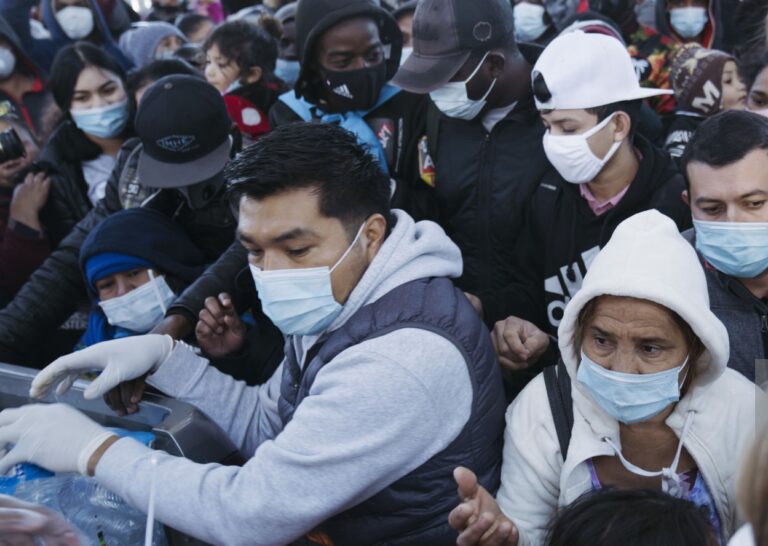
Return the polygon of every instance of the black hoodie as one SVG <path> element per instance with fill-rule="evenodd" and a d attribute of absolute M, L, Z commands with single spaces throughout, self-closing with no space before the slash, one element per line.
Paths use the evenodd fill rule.
<path fill-rule="evenodd" d="M 488 322 L 500 320 L 512 315 L 534 322 L 542 330 L 555 335 L 566 304 L 581 286 L 582 280 L 593 259 L 610 238 L 615 228 L 625 219 L 637 213 L 654 208 L 672 218 L 681 230 L 689 228 L 691 221 L 690 211 L 680 196 L 684 188 L 683 178 L 672 159 L 641 136 L 636 135 L 635 146 L 642 157 L 637 175 L 624 196 L 616 206 L 600 216 L 596 216 L 580 193 L 579 185 L 566 182 L 556 171 L 551 170 L 538 187 L 528 207 L 524 230 L 518 239 L 515 256 L 514 282 L 501 291 L 483 298 L 485 315 Z M 490 308 L 486 302 L 495 302 Z"/>

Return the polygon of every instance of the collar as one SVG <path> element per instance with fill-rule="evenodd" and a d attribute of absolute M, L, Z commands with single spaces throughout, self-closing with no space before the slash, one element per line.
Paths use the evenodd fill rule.
<path fill-rule="evenodd" d="M 583 184 L 579 184 L 579 189 L 581 197 L 585 199 L 596 216 L 600 216 L 616 206 L 626 194 L 632 184 L 628 184 L 625 188 L 613 197 L 604 202 L 600 202 L 591 191 L 587 183 Z"/>

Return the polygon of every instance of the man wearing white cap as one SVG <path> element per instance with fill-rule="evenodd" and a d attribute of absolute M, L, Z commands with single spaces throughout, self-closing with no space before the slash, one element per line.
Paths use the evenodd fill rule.
<path fill-rule="evenodd" d="M 532 78 L 536 103 L 547 131 L 543 139 L 544 150 L 554 169 L 539 185 L 529 205 L 525 229 L 521 235 L 515 253 L 515 282 L 494 298 L 495 308 L 485 308 L 486 318 L 496 319 L 493 337 L 502 365 L 510 371 L 530 370 L 534 363 L 551 364 L 557 352 L 547 334 L 556 334 L 566 304 L 580 288 L 582 280 L 593 258 L 610 238 L 616 226 L 629 216 L 648 209 L 656 209 L 672 218 L 681 230 L 689 226 L 690 218 L 680 197 L 685 185 L 672 160 L 635 131 L 643 99 L 671 93 L 666 90 L 639 87 L 629 54 L 619 41 L 609 36 L 575 32 L 559 36 L 544 51 L 533 69 Z"/>

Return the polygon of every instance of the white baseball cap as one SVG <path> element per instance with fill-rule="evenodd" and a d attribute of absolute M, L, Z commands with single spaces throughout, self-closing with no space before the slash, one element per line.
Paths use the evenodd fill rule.
<path fill-rule="evenodd" d="M 533 68 L 532 77 L 534 85 L 536 105 L 539 110 L 572 109 L 593 108 L 610 104 L 662 95 L 674 94 L 672 90 L 640 87 L 631 56 L 619 40 L 603 34 L 593 34 L 576 31 L 558 36 L 544 50 Z M 542 78 L 549 92 L 549 97 L 544 96 L 536 82 Z"/>

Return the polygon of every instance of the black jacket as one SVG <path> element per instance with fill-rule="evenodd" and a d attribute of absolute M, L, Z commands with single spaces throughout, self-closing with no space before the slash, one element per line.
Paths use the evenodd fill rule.
<path fill-rule="evenodd" d="M 156 190 L 142 186 L 138 180 L 136 171 L 141 148 L 139 139 L 129 139 L 118 154 L 115 168 L 107 185 L 105 197 L 77 224 L 19 292 L 13 301 L 0 311 L 0 361 L 32 365 L 48 364 L 40 361 L 38 350 L 52 332 L 71 315 L 77 305 L 86 295 L 85 284 L 79 268 L 78 257 L 80 247 L 88 234 L 102 219 L 117 211 L 141 205 L 160 211 L 174 218 L 200 249 L 208 262 L 214 261 L 234 240 L 235 224 L 227 199 L 222 196 L 200 210 L 191 210 L 176 190 Z"/>
<path fill-rule="evenodd" d="M 515 243 L 523 225 L 523 212 L 532 194 L 550 167 L 543 150 L 542 141 L 544 128 L 531 100 L 520 104 L 488 134 L 480 119 L 466 121 L 439 116 L 437 130 L 431 130 L 429 147 L 435 166 L 435 180 L 433 192 L 437 220 L 449 236 L 460 248 L 464 262 L 464 273 L 457 283 L 462 290 L 476 294 L 487 304 L 484 294 L 502 289 L 512 281 Z"/>
<path fill-rule="evenodd" d="M 636 213 L 655 208 L 673 219 L 681 230 L 689 228 L 691 223 L 690 211 L 680 198 L 685 185 L 673 160 L 664 152 L 655 148 L 641 136 L 635 136 L 635 145 L 642 156 L 638 173 L 621 201 L 612 209 L 597 217 L 581 194 L 578 185 L 565 182 L 555 170 L 551 170 L 536 190 L 527 210 L 525 228 L 518 241 L 514 258 L 514 282 L 500 291 L 486 293 L 483 302 L 487 321 L 493 322 L 512 315 L 532 321 L 544 331 L 556 335 L 565 305 L 581 286 L 582 280 L 592 260 L 606 243 L 619 223 Z"/>
<path fill-rule="evenodd" d="M 671 118 L 667 132 L 665 142 L 663 147 L 676 161 L 680 162 L 688 144 L 699 125 L 703 122 L 705 118 L 699 115 L 683 113 L 677 113 Z"/>
<path fill-rule="evenodd" d="M 64 121 L 51 136 L 48 142 L 41 152 L 36 162 L 35 168 L 49 173 L 52 182 L 49 197 L 41 213 L 41 220 L 54 248 L 93 207 L 88 195 L 88 186 L 82 171 L 82 162 L 97 158 L 102 152 L 98 146 L 87 139 L 81 131 L 70 121 Z"/>

